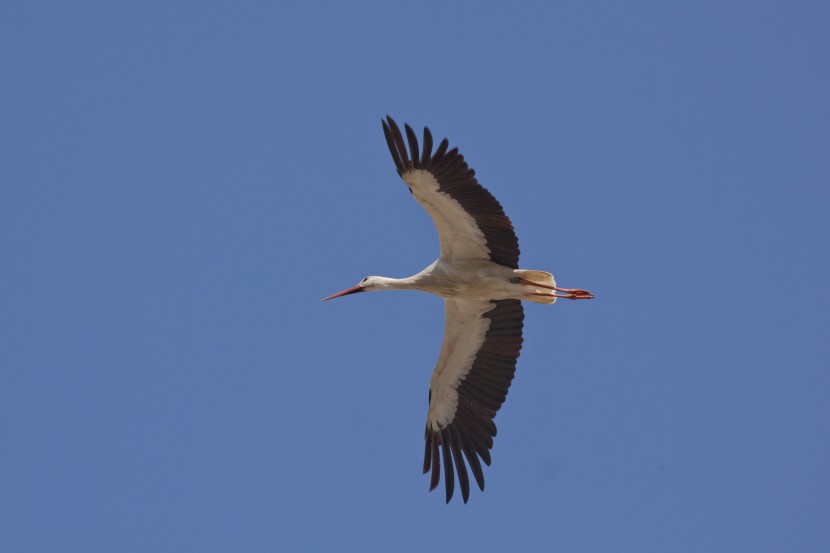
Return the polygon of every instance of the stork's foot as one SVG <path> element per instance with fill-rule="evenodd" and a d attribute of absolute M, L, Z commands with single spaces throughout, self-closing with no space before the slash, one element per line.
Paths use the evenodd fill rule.
<path fill-rule="evenodd" d="M 586 290 L 580 289 L 563 289 L 557 288 L 556 290 L 564 292 L 568 295 L 564 296 L 568 299 L 591 299 L 595 296 L 590 292 Z"/>

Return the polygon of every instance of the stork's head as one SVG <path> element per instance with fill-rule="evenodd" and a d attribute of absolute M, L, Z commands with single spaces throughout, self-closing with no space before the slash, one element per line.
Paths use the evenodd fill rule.
<path fill-rule="evenodd" d="M 357 285 L 322 299 L 321 301 L 325 301 L 339 297 L 360 292 L 366 292 L 376 290 L 380 284 L 380 277 L 370 276 L 361 280 Z"/>

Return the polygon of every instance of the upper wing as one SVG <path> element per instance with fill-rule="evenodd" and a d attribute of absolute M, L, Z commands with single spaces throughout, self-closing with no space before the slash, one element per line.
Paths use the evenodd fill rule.
<path fill-rule="evenodd" d="M 446 138 L 441 142 L 436 151 L 432 152 L 432 136 L 428 128 L 424 129 L 423 152 L 419 147 L 417 137 L 408 125 L 404 125 L 409 147 L 408 153 L 402 133 L 392 118 L 387 115 L 387 120 L 382 121 L 385 137 L 398 172 L 418 202 L 427 210 L 438 230 L 441 250 L 440 257 L 446 259 L 468 259 L 489 260 L 514 269 L 518 268 L 519 249 L 518 240 L 511 222 L 496 199 L 476 181 L 474 170 L 470 169 L 457 148 L 447 151 L 449 144 Z"/>
<path fill-rule="evenodd" d="M 464 502 L 469 498 L 469 480 L 462 452 L 479 487 L 483 492 L 484 482 L 479 456 L 489 467 L 491 450 L 496 432 L 494 417 L 504 401 L 515 372 L 516 363 L 522 346 L 523 311 L 520 300 L 496 300 L 492 301 L 445 299 L 445 333 L 440 355 L 430 383 L 430 403 L 427 417 L 424 474 L 432 470 L 430 490 L 434 489 L 440 481 L 440 464 L 443 457 L 447 503 L 451 499 L 454 489 L 453 460 Z"/>

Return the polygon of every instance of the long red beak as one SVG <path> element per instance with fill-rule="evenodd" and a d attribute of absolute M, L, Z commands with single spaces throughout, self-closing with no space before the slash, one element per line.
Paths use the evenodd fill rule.
<path fill-rule="evenodd" d="M 359 285 L 355 286 L 340 292 L 324 298 L 320 301 L 325 301 L 339 297 L 355 293 L 364 292 L 364 288 Z"/>

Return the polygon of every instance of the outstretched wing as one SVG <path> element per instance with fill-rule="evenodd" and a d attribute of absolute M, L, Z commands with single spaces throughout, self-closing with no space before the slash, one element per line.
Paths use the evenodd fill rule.
<path fill-rule="evenodd" d="M 440 355 L 430 383 L 430 397 L 425 440 L 424 474 L 432 470 L 430 490 L 435 489 L 440 482 L 441 463 L 443 459 L 447 503 L 452 498 L 456 472 L 464 503 L 469 499 L 469 479 L 464 457 L 480 489 L 484 490 L 484 480 L 480 460 L 489 466 L 491 461 L 490 452 L 496 432 L 494 417 L 505 400 L 522 346 L 523 311 L 520 300 L 464 300 L 447 298 L 445 302 L 445 333 Z"/>
<path fill-rule="evenodd" d="M 440 257 L 446 260 L 489 260 L 514 269 L 518 268 L 519 246 L 512 223 L 497 200 L 477 182 L 474 171 L 467 164 L 456 147 L 448 151 L 449 143 L 445 138 L 439 145 L 436 151 L 432 152 L 432 135 L 428 128 L 424 129 L 423 150 L 420 149 L 416 135 L 408 125 L 404 125 L 409 151 L 399 128 L 392 118 L 388 116 L 382 123 L 387 143 L 400 176 L 409 187 L 414 197 L 427 211 L 436 225 L 440 241 Z"/>

